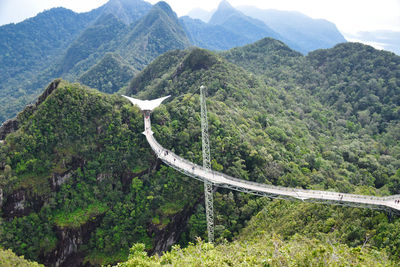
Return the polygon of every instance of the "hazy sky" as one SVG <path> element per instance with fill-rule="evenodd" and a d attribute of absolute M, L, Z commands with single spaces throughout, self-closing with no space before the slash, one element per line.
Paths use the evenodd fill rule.
<path fill-rule="evenodd" d="M 336 24 L 339 29 L 343 33 L 354 33 L 358 31 L 389 30 L 400 31 L 400 0 L 228 0 L 232 6 L 246 5 L 250 5 L 265 9 L 296 10 L 309 16 L 315 18 L 324 18 Z M 107 0 L 0 0 L 0 25 L 12 22 L 19 22 L 26 18 L 34 16 L 39 12 L 53 7 L 62 6 L 78 12 L 88 11 L 101 5 L 107 2 Z M 171 6 L 176 13 L 180 16 L 186 15 L 192 9 L 198 7 L 209 11 L 217 7 L 219 0 L 166 0 Z M 159 0 L 148 0 L 153 4 Z"/>

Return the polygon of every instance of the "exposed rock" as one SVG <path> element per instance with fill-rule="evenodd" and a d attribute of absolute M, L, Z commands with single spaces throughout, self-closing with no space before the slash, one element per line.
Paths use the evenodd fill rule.
<path fill-rule="evenodd" d="M 18 122 L 16 118 L 12 119 L 10 119 L 4 122 L 0 127 L 0 140 L 4 140 L 6 136 L 10 133 L 15 132 L 18 128 Z"/>
<path fill-rule="evenodd" d="M 40 255 L 40 262 L 44 263 L 46 267 L 47 266 L 56 267 L 63 266 L 67 267 L 74 266 L 84 266 L 83 264 L 84 254 L 78 250 L 81 245 L 88 242 L 91 234 L 96 228 L 99 224 L 103 218 L 103 215 L 100 216 L 98 216 L 93 220 L 88 222 L 82 225 L 78 228 L 56 228 L 56 233 L 58 241 L 56 248 L 51 252 L 45 255 Z"/>
<path fill-rule="evenodd" d="M 0 187 L 0 210 L 2 208 L 3 200 L 3 191 Z"/>
<path fill-rule="evenodd" d="M 52 175 L 50 182 L 51 180 L 51 189 L 54 190 L 58 190 L 62 184 L 64 184 L 71 176 L 71 172 L 67 172 L 63 174 L 58 174 L 56 173 Z"/>
<path fill-rule="evenodd" d="M 35 103 L 35 107 L 37 107 L 46 100 L 47 97 L 57 88 L 61 81 L 61 79 L 56 79 L 48 85 L 48 86 L 42 94 L 42 95 L 39 96 L 37 102 Z"/>
<path fill-rule="evenodd" d="M 151 224 L 149 229 L 150 235 L 154 234 L 155 238 L 154 247 L 152 251 L 150 251 L 151 255 L 156 253 L 160 255 L 165 251 L 167 251 L 170 247 L 178 242 L 181 235 L 186 229 L 190 217 L 194 212 L 197 205 L 202 201 L 204 201 L 204 196 L 201 196 L 193 205 L 187 206 L 180 212 L 174 215 L 170 222 L 167 226 L 160 230 L 155 224 Z"/>
<path fill-rule="evenodd" d="M 28 191 L 23 189 L 19 189 L 6 197 L 3 201 L 5 200 L 4 204 L 2 208 L 3 213 L 3 217 L 7 219 L 24 216 L 27 215 L 33 211 L 38 212 L 44 204 L 44 200 L 37 196 L 30 196 Z"/>
<path fill-rule="evenodd" d="M 7 199 L 4 205 L 3 210 L 4 217 L 9 218 L 13 218 L 13 217 L 26 215 L 31 211 L 27 208 L 26 203 L 26 196 L 24 191 L 22 190 L 18 190 L 7 197 Z"/>

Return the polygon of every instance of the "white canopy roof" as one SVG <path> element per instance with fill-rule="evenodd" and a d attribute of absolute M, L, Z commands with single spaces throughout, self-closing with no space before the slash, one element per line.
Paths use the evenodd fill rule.
<path fill-rule="evenodd" d="M 128 99 L 132 104 L 137 105 L 138 105 L 141 110 L 144 111 L 151 111 L 155 109 L 157 107 L 166 99 L 170 97 L 170 95 L 160 98 L 152 100 L 141 100 L 130 97 L 123 95 L 122 96 Z"/>

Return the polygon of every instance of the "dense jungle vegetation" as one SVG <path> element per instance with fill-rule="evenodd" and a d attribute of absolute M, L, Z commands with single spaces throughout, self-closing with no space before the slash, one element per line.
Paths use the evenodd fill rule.
<path fill-rule="evenodd" d="M 1 214 L 0 244 L 29 259 L 48 264 L 68 235 L 75 235 L 78 243 L 76 257 L 90 264 L 111 264 L 128 260 L 127 264 L 152 264 L 144 252 L 161 252 L 169 247 L 168 237 L 185 249 L 174 248 L 160 258 L 153 257 L 154 264 L 162 263 L 179 265 L 187 262 L 232 264 L 244 262 L 277 266 L 281 264 L 291 265 L 324 264 L 397 265 L 400 254 L 399 218 L 380 211 L 283 201 L 276 201 L 221 189 L 214 193 L 216 245 L 209 245 L 198 239 L 206 240 L 206 228 L 202 194 L 202 183 L 187 177 L 160 163 L 142 136 L 143 120 L 140 110 L 118 95 L 109 95 L 81 85 L 58 80 L 48 87 L 49 96 L 35 106 L 26 109 L 17 116 L 18 130 L 9 134 L 0 147 L 0 182 L 4 197 Z M 207 85 L 212 168 L 242 179 L 277 185 L 374 195 L 400 194 L 399 94 L 400 82 L 399 56 L 358 44 L 341 44 L 332 49 L 316 51 L 305 57 L 273 39 L 264 39 L 254 44 L 217 54 L 203 49 L 175 50 L 160 56 L 132 80 L 125 93 L 146 99 L 172 94 L 172 98 L 151 114 L 156 139 L 165 147 L 193 162 L 201 163 L 201 135 L 198 87 Z M 337 82 L 328 81 L 335 74 Z"/>
<path fill-rule="evenodd" d="M 368 238 L 358 245 L 348 245 L 342 241 L 350 237 L 348 227 L 360 229 L 368 225 L 376 223 L 382 219 L 387 226 L 387 220 L 377 213 L 358 211 L 353 215 L 350 209 L 342 208 L 333 208 L 314 204 L 292 203 L 285 201 L 275 201 L 266 203 L 266 207 L 254 216 L 232 243 L 222 240 L 214 244 L 207 243 L 199 238 L 183 249 L 177 244 L 169 251 L 160 256 L 156 255 L 148 257 L 143 244 L 135 244 L 130 250 L 130 254 L 127 261 L 116 266 L 160 266 L 164 265 L 175 266 L 396 266 L 396 261 L 391 260 L 385 250 L 378 250 L 370 245 Z M 366 217 L 366 222 L 361 222 L 356 216 Z"/>

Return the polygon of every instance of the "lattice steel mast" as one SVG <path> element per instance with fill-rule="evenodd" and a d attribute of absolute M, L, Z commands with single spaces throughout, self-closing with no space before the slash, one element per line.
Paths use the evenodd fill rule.
<path fill-rule="evenodd" d="M 208 130 L 208 124 L 206 102 L 206 89 L 203 85 L 200 88 L 201 118 L 202 138 L 202 149 L 203 163 L 203 167 L 211 171 L 210 148 Z M 214 239 L 214 225 L 213 202 L 213 187 L 212 183 L 208 181 L 204 181 L 205 206 L 206 210 L 206 214 L 208 237 L 208 241 L 213 243 Z"/>

